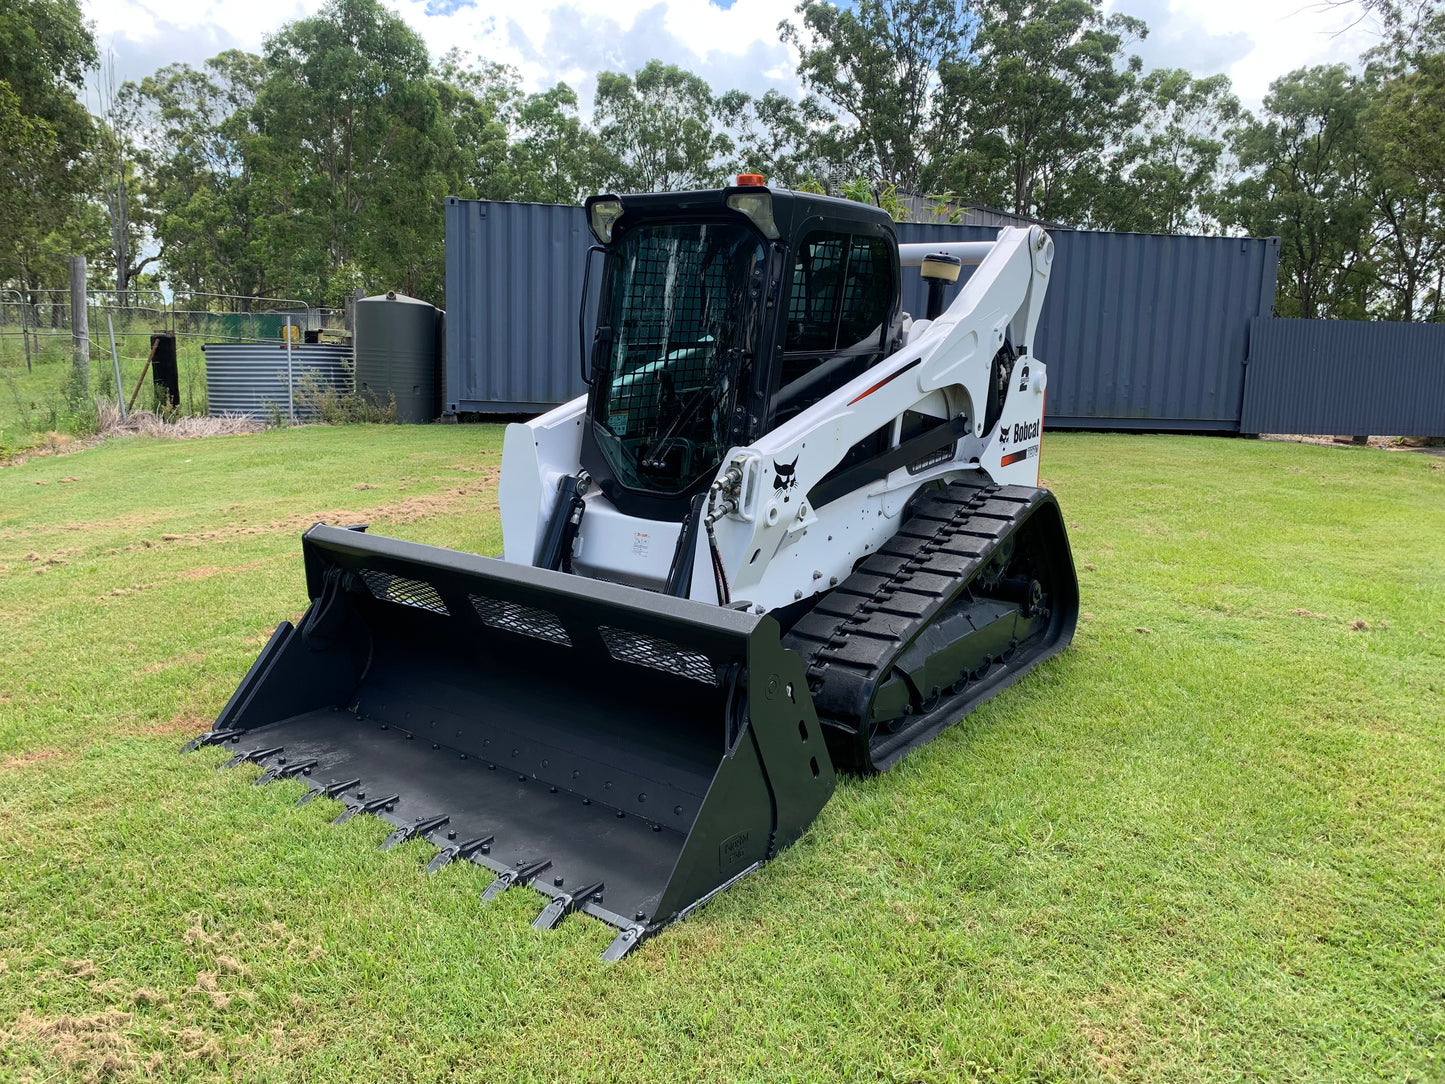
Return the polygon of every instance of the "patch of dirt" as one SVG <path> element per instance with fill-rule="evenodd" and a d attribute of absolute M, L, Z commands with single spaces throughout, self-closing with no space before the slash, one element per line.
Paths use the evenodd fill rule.
<path fill-rule="evenodd" d="M 244 977 L 249 974 L 248 969 L 241 962 L 230 956 L 224 955 L 218 955 L 215 960 L 219 970 Z"/>
<path fill-rule="evenodd" d="M 338 525 L 385 521 L 390 524 L 409 524 L 429 517 L 454 511 L 465 501 L 495 490 L 500 468 L 489 465 L 474 472 L 477 476 L 437 493 L 412 496 L 367 508 L 334 508 L 298 513 L 261 523 L 234 523 L 187 533 L 166 532 L 155 538 L 141 538 L 106 552 L 127 552 L 152 548 L 160 542 L 173 543 L 226 541 L 244 537 L 301 531 L 319 522 Z M 120 529 L 134 536 L 171 518 L 164 512 L 143 512 L 108 518 L 104 521 L 70 522 L 43 530 L 50 531 L 82 532 Z M 0 541 L 34 542 L 35 529 L 0 529 Z M 496 511 L 497 503 L 494 496 L 483 510 Z M 43 559 L 38 552 L 32 558 L 27 552 L 25 559 L 38 562 Z"/>
<path fill-rule="evenodd" d="M 444 469 L 465 473 L 480 473 L 493 469 L 489 464 L 481 463 L 454 463 L 444 465 Z M 476 453 L 480 459 L 494 459 L 499 458 L 501 454 L 499 450 L 489 450 Z"/>
<path fill-rule="evenodd" d="M 206 931 L 201 920 L 196 918 L 183 934 L 182 939 L 185 943 L 194 947 L 207 948 L 213 947 L 220 942 L 219 936 Z"/>
<path fill-rule="evenodd" d="M 1299 617 L 1329 620 L 1328 615 L 1315 612 L 1305 608 L 1298 608 L 1291 611 L 1292 615 Z"/>
<path fill-rule="evenodd" d="M 122 597 L 132 595 L 142 591 L 149 589 L 157 585 L 152 584 L 132 584 L 129 588 L 116 587 L 111 589 L 107 595 L 98 596 L 103 601 L 111 597 Z"/>
<path fill-rule="evenodd" d="M 1334 446 L 1363 447 L 1367 445 L 1354 445 L 1352 436 L 1343 436 L 1315 434 L 1258 434 L 1261 440 L 1292 442 L 1321 446 Z M 1399 447 L 1398 438 L 1391 436 L 1369 436 L 1366 441 L 1369 447 L 1379 449 Z"/>
<path fill-rule="evenodd" d="M 1354 619 L 1349 624 L 1349 628 L 1353 631 L 1370 631 L 1370 625 L 1365 621 L 1361 619 Z"/>
<path fill-rule="evenodd" d="M 92 961 L 88 959 L 66 961 L 64 965 L 67 972 L 74 977 L 81 978 L 90 978 L 98 974 L 98 970 Z"/>
<path fill-rule="evenodd" d="M 199 1029 L 183 1029 L 178 1038 L 184 1060 L 199 1061 L 215 1064 L 221 1060 L 222 1052 L 217 1040 Z"/>
<path fill-rule="evenodd" d="M 231 573 L 244 573 L 251 572 L 270 564 L 274 564 L 279 558 L 267 558 L 232 566 L 202 566 L 177 572 L 177 578 L 184 581 L 193 581 L 207 579 L 218 574 Z"/>
<path fill-rule="evenodd" d="M 225 991 L 220 988 L 218 971 L 202 971 L 197 974 L 195 985 L 186 992 L 200 994 L 207 998 L 215 1010 L 227 1010 L 235 999 L 251 1000 L 251 995 L 243 991 Z M 237 967 L 241 966 L 229 957 L 220 957 L 217 959 L 226 959 Z"/>
<path fill-rule="evenodd" d="M 149 675 L 173 667 L 204 662 L 206 655 L 201 652 L 189 652 L 167 660 L 151 663 L 136 672 L 141 675 Z"/>
<path fill-rule="evenodd" d="M 1420 452 L 1437 456 L 1445 455 L 1445 438 L 1393 436 L 1368 436 L 1365 445 L 1354 444 L 1353 436 L 1306 434 L 1259 434 L 1260 440 L 1281 441 L 1335 447 L 1369 447 L 1373 449 L 1388 451 Z M 1291 470 L 1298 470 L 1301 468 L 1287 468 Z"/>
<path fill-rule="evenodd" d="M 8 458 L 0 458 L 0 468 L 20 465 L 33 458 L 42 458 L 79 451 L 103 442 L 103 437 L 91 437 L 82 441 L 70 435 L 51 431 L 41 437 L 44 443 Z"/>
<path fill-rule="evenodd" d="M 41 763 L 66 756 L 67 751 L 59 749 L 40 749 L 18 754 L 6 755 L 0 762 L 0 770 L 10 770 L 24 768 L 37 763 Z"/>
<path fill-rule="evenodd" d="M 1107 1079 L 1119 1079 L 1126 1075 L 1136 1056 L 1136 1045 L 1134 1037 L 1096 1024 L 1086 1024 L 1080 1029 L 1088 1044 L 1088 1052 L 1097 1067 Z"/>
<path fill-rule="evenodd" d="M 148 724 L 126 730 L 124 733 L 131 736 L 146 736 L 165 737 L 192 736 L 210 729 L 210 722 L 195 713 L 185 712 L 178 714 L 168 721 Z"/>
<path fill-rule="evenodd" d="M 87 1077 L 108 1076 L 134 1068 L 135 1049 L 125 1035 L 124 1028 L 133 1014 L 110 1009 L 94 1015 L 44 1017 L 26 1009 L 8 1031 L 3 1033 L 6 1048 L 25 1043 L 48 1048 L 51 1055 L 68 1069 L 87 1068 Z"/>
<path fill-rule="evenodd" d="M 137 1014 L 113 1008 L 89 1015 L 63 1015 L 47 1017 L 29 1010 L 21 1013 L 8 1030 L 0 1030 L 0 1050 L 10 1052 L 23 1045 L 39 1048 L 57 1061 L 68 1076 L 92 1083 L 122 1074 L 135 1074 L 133 1078 L 152 1078 L 163 1073 L 168 1059 L 162 1051 L 142 1049 L 148 1043 L 141 1033 L 129 1031 Z M 177 1029 L 144 1011 L 170 1000 L 164 993 L 141 988 L 133 993 L 134 1004 L 142 1009 L 144 1020 L 157 1032 L 161 1045 L 177 1049 L 183 1061 L 204 1061 L 217 1066 L 224 1060 L 224 1051 L 217 1037 L 195 1027 Z"/>
<path fill-rule="evenodd" d="M 291 533 L 305 529 L 318 522 L 339 525 L 381 522 L 402 525 L 454 511 L 462 502 L 495 489 L 498 471 L 490 467 L 480 478 L 434 494 L 411 496 L 401 500 L 357 510 L 333 509 L 295 514 L 261 524 L 237 524 L 185 534 L 167 533 L 160 535 L 162 542 L 210 542 L 277 533 Z M 487 508 L 494 509 L 496 505 L 494 500 Z"/>

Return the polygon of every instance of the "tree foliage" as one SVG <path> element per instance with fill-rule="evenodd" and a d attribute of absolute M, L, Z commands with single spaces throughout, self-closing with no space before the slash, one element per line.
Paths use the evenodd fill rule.
<path fill-rule="evenodd" d="M 1228 174 L 1228 142 L 1243 114 L 1225 75 L 1196 78 L 1183 69 L 1156 69 L 1139 80 L 1139 119 L 1110 158 L 1108 168 L 1100 171 L 1090 219 L 1118 230 L 1159 233 L 1208 233 L 1218 230 L 1216 198 Z"/>
<path fill-rule="evenodd" d="M 1126 137 L 1140 117 L 1140 106 L 1135 91 L 1139 60 L 1126 56 L 1126 46 L 1146 32 L 1143 22 L 1126 15 L 1103 13 L 1101 0 L 997 0 L 984 9 L 977 35 L 974 63 L 952 67 L 944 78 L 950 94 L 966 104 L 961 110 L 969 139 L 949 164 L 948 187 L 1018 214 L 1067 221 L 1087 219 L 1099 190 L 1094 183 L 1112 146 Z"/>
<path fill-rule="evenodd" d="M 959 145 L 961 102 L 956 94 L 945 93 L 944 75 L 969 68 L 976 17 L 967 0 L 861 0 L 844 7 L 822 0 L 803 0 L 798 7 L 800 26 L 784 21 L 779 28 L 782 38 L 796 47 L 800 55 L 799 74 L 807 87 L 842 113 L 829 138 L 837 158 L 856 158 L 865 180 L 880 185 L 892 185 L 915 191 L 936 182 L 935 163 L 946 160 Z"/>
<path fill-rule="evenodd" d="M 141 149 L 137 152 L 147 179 L 145 195 L 161 257 L 171 278 L 199 292 L 248 296 L 269 293 L 268 268 L 249 152 L 257 139 L 251 113 L 265 76 L 261 57 L 232 49 L 211 59 L 199 70 L 184 64 L 167 65 L 138 84 L 125 85 L 118 96 Z"/>
<path fill-rule="evenodd" d="M 1246 124 L 1235 136 L 1235 151 L 1246 175 L 1227 189 L 1227 222 L 1255 235 L 1277 234 L 1281 237 L 1280 284 L 1276 308 L 1282 316 L 1363 318 L 1372 271 L 1369 262 L 1370 201 L 1362 121 L 1367 100 L 1362 83 L 1341 64 L 1300 70 L 1275 81 L 1265 99 L 1265 116 Z"/>
<path fill-rule="evenodd" d="M 415 31 L 378 0 L 335 0 L 267 36 L 261 55 L 229 50 L 196 67 L 175 63 L 120 89 L 102 79 L 100 117 L 93 118 L 79 99 L 98 55 L 77 0 L 10 0 L 0 11 L 0 283 L 36 287 L 63 279 L 65 257 L 80 252 L 124 290 L 151 268 L 175 290 L 339 304 L 355 290 L 395 289 L 442 301 L 444 196 L 574 203 L 595 190 L 647 191 L 718 186 L 736 172 L 760 172 L 776 185 L 870 201 L 898 218 L 927 213 L 929 192 L 948 193 L 941 212 L 972 202 L 1076 226 L 1169 233 L 1226 231 L 1281 237 L 1280 311 L 1283 315 L 1445 319 L 1445 18 L 1439 0 L 1365 0 L 1380 40 L 1356 65 L 1306 68 L 1275 81 L 1257 117 L 1243 112 L 1226 76 L 1143 68 L 1132 48 L 1148 27 L 1093 0 L 802 0 L 779 34 L 796 49 L 803 96 L 713 87 L 695 73 L 654 59 L 635 72 L 601 71 L 587 119 L 571 86 L 526 88 L 517 70 L 455 50 L 433 59 Z"/>
<path fill-rule="evenodd" d="M 1375 84 L 1367 115 L 1367 151 L 1374 165 L 1371 192 L 1374 202 L 1377 274 L 1380 288 L 1376 314 L 1391 320 L 1445 319 L 1445 14 L 1437 11 L 1430 18 L 1421 18 L 1410 37 L 1396 37 L 1374 54 L 1366 74 Z"/>
<path fill-rule="evenodd" d="M 653 59 L 633 76 L 615 72 L 600 72 L 595 97 L 594 121 L 598 137 L 603 187 L 619 191 L 664 191 L 711 187 L 721 182 L 723 170 L 719 160 L 732 151 L 732 139 L 715 125 L 717 106 L 708 83 L 696 75 Z"/>
<path fill-rule="evenodd" d="M 83 89 L 86 72 L 97 63 L 93 33 L 83 17 L 78 0 L 8 0 L 0 9 L 0 279 L 33 288 L 64 276 L 64 260 L 70 253 L 93 254 L 98 249 L 97 217 L 86 204 L 97 178 L 92 151 L 96 125 L 76 94 Z"/>

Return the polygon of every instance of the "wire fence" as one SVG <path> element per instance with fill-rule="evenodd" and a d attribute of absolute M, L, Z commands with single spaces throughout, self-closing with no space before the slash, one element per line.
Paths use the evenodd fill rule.
<path fill-rule="evenodd" d="M 347 310 L 311 306 L 294 299 L 179 293 L 166 297 L 152 291 L 130 291 L 123 300 L 113 291 L 86 291 L 89 398 L 190 415 L 205 415 L 208 411 L 203 343 L 283 342 L 289 330 L 296 340 L 321 342 L 342 340 L 346 332 Z M 4 289 L 0 291 L 0 451 L 11 433 L 62 428 L 73 393 L 74 333 L 69 289 L 26 290 Z M 180 402 L 161 403 L 151 389 L 153 335 L 174 336 Z"/>

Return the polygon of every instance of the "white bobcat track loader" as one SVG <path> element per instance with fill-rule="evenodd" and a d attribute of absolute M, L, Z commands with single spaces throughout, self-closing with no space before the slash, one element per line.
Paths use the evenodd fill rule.
<path fill-rule="evenodd" d="M 260 781 L 299 777 L 309 790 L 396 825 L 385 845 L 425 837 L 441 848 L 429 869 L 465 859 L 497 873 L 484 898 L 521 884 L 550 896 L 540 927 L 582 910 L 619 928 L 608 958 L 618 958 L 794 841 L 832 794 L 835 770 L 880 771 L 1069 642 L 1078 612 L 1077 586 L 1058 504 L 1037 482 L 1047 368 L 1030 354 L 1054 248 L 1042 228 L 1002 229 L 996 242 L 899 247 L 888 216 L 861 203 L 767 188 L 758 181 L 713 191 L 592 197 L 586 208 L 601 276 L 582 304 L 597 326 L 580 362 L 590 393 L 506 432 L 500 493 L 505 552 L 499 561 L 318 524 L 302 538 L 312 605 L 298 627 L 283 623 L 201 744 L 225 742 L 266 769 Z M 900 274 L 916 265 L 931 282 L 927 318 L 911 321 L 900 311 Z M 944 294 L 964 263 L 976 268 L 947 307 Z"/>

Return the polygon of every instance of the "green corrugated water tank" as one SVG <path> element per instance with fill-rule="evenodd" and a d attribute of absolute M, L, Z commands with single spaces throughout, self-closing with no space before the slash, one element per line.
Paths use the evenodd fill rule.
<path fill-rule="evenodd" d="M 439 357 L 440 311 L 424 301 L 391 292 L 356 301 L 354 313 L 354 346 L 356 391 L 385 405 L 390 395 L 395 398 L 398 423 L 427 423 L 439 416 L 442 391 L 438 377 Z"/>

